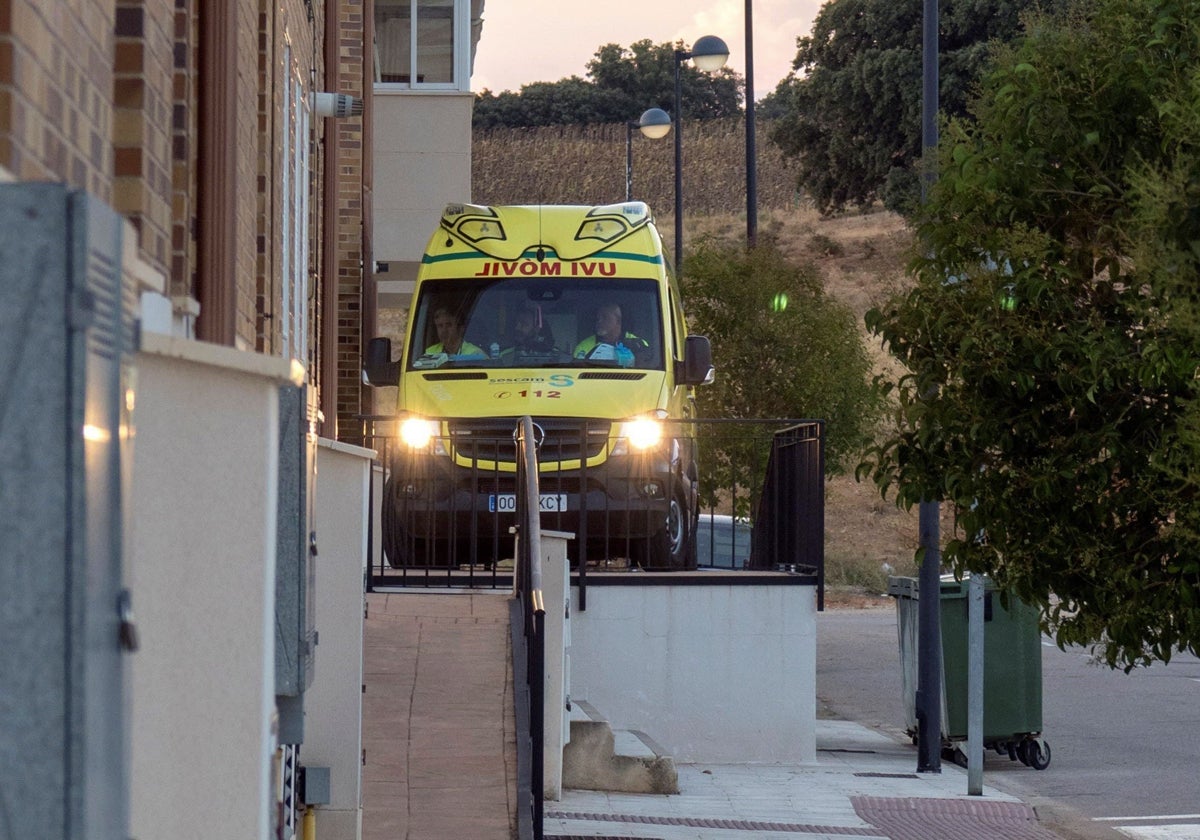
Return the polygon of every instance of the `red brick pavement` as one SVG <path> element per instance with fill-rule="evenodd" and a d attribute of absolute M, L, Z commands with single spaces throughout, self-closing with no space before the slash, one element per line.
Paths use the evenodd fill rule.
<path fill-rule="evenodd" d="M 430 593 L 418 591 L 398 593 L 368 593 L 364 648 L 363 738 L 365 753 L 363 784 L 363 840 L 511 840 L 515 835 L 516 764 L 509 629 L 509 599 L 505 593 L 454 591 Z"/>

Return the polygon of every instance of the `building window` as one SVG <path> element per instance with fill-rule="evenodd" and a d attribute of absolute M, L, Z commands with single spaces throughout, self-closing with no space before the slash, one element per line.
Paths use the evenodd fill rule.
<path fill-rule="evenodd" d="M 374 81 L 385 88 L 469 90 L 470 46 L 470 4 L 462 0 L 375 0 Z"/>

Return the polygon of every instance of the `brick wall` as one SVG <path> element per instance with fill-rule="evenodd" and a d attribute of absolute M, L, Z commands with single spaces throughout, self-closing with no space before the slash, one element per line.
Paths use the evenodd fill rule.
<path fill-rule="evenodd" d="M 169 281 L 169 294 L 175 297 L 191 297 L 195 284 L 196 246 L 198 122 L 198 107 L 196 69 L 198 62 L 198 19 L 195 4 L 202 0 L 178 0 L 174 3 L 172 39 L 171 172 L 171 209 Z"/>
<path fill-rule="evenodd" d="M 361 379 L 363 267 L 370 257 L 363 250 L 364 183 L 363 178 L 364 136 L 362 118 L 337 120 L 338 142 L 338 199 L 336 232 L 337 336 L 337 409 L 339 437 L 354 438 L 362 427 L 356 417 L 365 411 L 364 388 Z M 360 0 L 347 0 L 339 6 L 338 92 L 360 97 L 364 96 L 364 3 Z"/>
<path fill-rule="evenodd" d="M 137 230 L 143 259 L 165 274 L 171 268 L 171 118 L 173 105 L 172 74 L 174 44 L 172 4 L 158 0 L 117 0 L 115 12 L 115 50 L 113 60 L 113 206 L 130 219 Z"/>
<path fill-rule="evenodd" d="M 113 3 L 100 0 L 78 0 L 70 4 L 37 0 L 0 0 L 0 163 L 18 179 L 60 181 L 87 190 L 109 202 L 112 198 L 112 99 Z"/>
<path fill-rule="evenodd" d="M 238 74 L 250 83 L 237 85 L 237 100 L 235 104 L 237 161 L 236 176 L 236 207 L 232 208 L 236 226 L 236 332 L 240 347 L 253 348 L 256 343 L 256 287 L 255 278 L 258 199 L 257 190 L 270 187 L 259 180 L 260 170 L 257 152 L 260 128 L 258 113 L 257 68 L 260 37 L 271 37 L 259 31 L 258 0 L 241 0 L 237 4 L 237 56 Z"/>
<path fill-rule="evenodd" d="M 200 178 L 201 26 L 221 5 L 205 0 L 0 0 L 0 164 L 19 180 L 58 180 L 86 190 L 125 213 L 137 230 L 140 257 L 168 278 L 167 294 L 178 298 L 201 297 L 197 279 Z M 314 89 L 363 95 L 364 0 L 338 3 L 336 85 L 327 78 L 324 64 L 326 8 L 324 0 L 227 0 L 236 21 L 234 129 L 236 148 L 231 205 L 219 211 L 233 221 L 234 331 L 236 345 L 274 355 L 283 352 L 280 330 L 282 185 L 285 78 L 298 79 L 305 94 Z M 311 119 L 309 162 L 309 346 L 308 366 L 316 382 L 322 353 L 336 356 L 336 380 L 318 385 L 335 391 L 341 428 L 354 428 L 363 402 L 359 378 L 363 268 L 363 119 Z M 325 134 L 337 131 L 334 226 L 323 231 L 322 184 Z M 338 340 L 322 347 L 322 318 L 336 319 Z M 329 284 L 335 311 L 321 313 L 321 284 Z M 326 249 L 332 252 L 333 276 L 321 276 Z M 285 43 L 291 62 L 285 66 Z"/>

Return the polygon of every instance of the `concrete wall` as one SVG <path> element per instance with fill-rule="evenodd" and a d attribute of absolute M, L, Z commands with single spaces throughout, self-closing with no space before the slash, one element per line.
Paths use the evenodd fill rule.
<path fill-rule="evenodd" d="M 318 660 L 313 683 L 305 695 L 306 737 L 299 756 L 305 767 L 327 767 L 330 771 L 330 802 L 317 807 L 317 836 L 325 840 L 353 840 L 361 836 L 362 808 L 361 716 L 363 672 L 364 559 L 366 555 L 367 493 L 372 451 L 321 438 L 317 458 L 317 482 L 314 517 L 318 543 L 315 618 L 319 639 Z"/>
<path fill-rule="evenodd" d="M 140 838 L 267 838 L 273 791 L 274 648 L 278 390 L 291 371 L 286 361 L 148 333 L 138 357 L 128 577 L 142 648 L 130 658 L 132 728 L 130 790 L 131 835 Z"/>
<path fill-rule="evenodd" d="M 474 96 L 469 92 L 381 91 L 377 88 L 373 95 L 374 110 L 372 132 L 375 189 L 373 195 L 373 260 L 389 264 L 388 271 L 376 275 L 383 305 L 406 306 L 416 265 L 447 203 L 470 201 L 471 179 L 471 116 Z"/>
<path fill-rule="evenodd" d="M 815 762 L 816 603 L 814 587 L 790 585 L 722 585 L 714 571 L 714 582 L 701 585 L 589 585 L 586 611 L 579 610 L 578 587 L 572 589 L 570 656 L 570 696 L 589 702 L 614 728 L 644 731 L 678 761 L 736 763 L 766 761 Z"/>

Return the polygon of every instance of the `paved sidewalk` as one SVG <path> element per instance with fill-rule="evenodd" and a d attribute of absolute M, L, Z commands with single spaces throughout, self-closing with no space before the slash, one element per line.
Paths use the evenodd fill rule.
<path fill-rule="evenodd" d="M 966 796 L 966 771 L 944 763 L 941 774 L 915 773 L 915 750 L 854 722 L 823 720 L 817 722 L 818 752 L 816 764 L 678 765 L 680 794 L 670 796 L 638 795 L 569 790 L 560 802 L 546 802 L 546 838 L 611 837 L 668 840 L 749 840 L 753 838 L 802 838 L 808 840 L 843 837 L 884 838 L 895 840 L 1054 840 L 1059 836 L 1039 825 L 1032 809 L 1015 798 L 985 785 L 983 797 Z"/>
<path fill-rule="evenodd" d="M 368 593 L 364 648 L 363 742 L 365 751 L 362 840 L 507 840 L 515 835 L 516 762 L 509 624 L 508 592 L 448 590 L 430 594 L 419 590 L 396 594 Z"/>
<path fill-rule="evenodd" d="M 516 765 L 507 592 L 419 590 L 392 594 L 370 593 L 365 631 L 363 733 L 365 750 L 363 840 L 508 840 L 515 835 Z M 546 838 L 619 838 L 623 840 L 729 840 L 854 837 L 902 840 L 1053 840 L 1059 836 L 1042 826 L 1030 806 L 985 784 L 983 797 L 966 796 L 966 770 L 944 761 L 940 774 L 916 774 L 914 748 L 856 723 L 821 719 L 817 723 L 817 761 L 813 764 L 677 765 L 681 793 L 671 796 L 567 790 L 560 801 L 546 801 L 544 826 Z"/>

